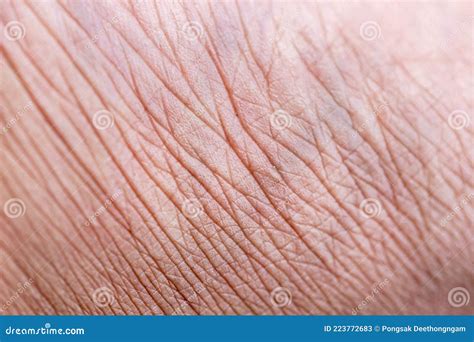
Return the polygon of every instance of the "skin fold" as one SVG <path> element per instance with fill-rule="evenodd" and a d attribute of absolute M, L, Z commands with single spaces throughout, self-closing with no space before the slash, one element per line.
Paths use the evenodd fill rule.
<path fill-rule="evenodd" d="M 471 2 L 369 2 L 185 1 L 47 1 L 2 1 L 0 5 L 1 39 L 1 131 L 0 244 L 0 311 L 5 314 L 474 314 L 473 187 L 473 10 Z M 8 40 L 4 30 L 11 21 L 19 21 L 25 30 L 22 39 Z M 471 298 L 467 304 L 453 306 L 452 289 L 460 288 Z M 21 200 L 19 218 L 7 210 L 6 204 L 12 198 Z M 471 120 L 461 128 L 451 120 L 453 111 Z"/>

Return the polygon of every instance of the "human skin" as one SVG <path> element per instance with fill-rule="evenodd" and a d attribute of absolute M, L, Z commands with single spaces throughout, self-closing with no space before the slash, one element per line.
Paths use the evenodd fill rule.
<path fill-rule="evenodd" d="M 0 5 L 2 31 L 12 19 L 24 24 L 24 38 L 10 41 L 2 34 L 0 114 L 3 128 L 1 136 L 0 239 L 0 311 L 5 314 L 474 314 L 473 299 L 465 305 L 452 305 L 449 292 L 459 287 L 474 296 L 473 249 L 473 124 L 449 120 L 454 111 L 458 120 L 472 119 L 473 102 L 472 27 L 473 10 L 470 2 L 315 3 L 305 2 L 200 2 L 4 1 Z M 19 218 L 3 205 L 12 198 L 21 200 Z M 108 111 L 102 119 L 93 120 L 96 112 Z M 365 29 L 375 21 L 375 36 Z"/>

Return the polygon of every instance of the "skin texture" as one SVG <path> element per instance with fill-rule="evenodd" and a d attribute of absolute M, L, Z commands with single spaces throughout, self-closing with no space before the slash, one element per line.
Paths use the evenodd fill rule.
<path fill-rule="evenodd" d="M 0 300 L 2 314 L 474 314 L 473 300 L 456 308 L 449 290 L 460 287 L 474 297 L 473 248 L 473 124 L 454 130 L 448 119 L 454 110 L 473 116 L 472 3 L 396 3 L 204 2 L 1 1 L 0 12 L 2 30 L 12 19 L 23 23 L 26 35 L 15 42 L 2 37 L 0 115 L 4 129 L 0 138 L 1 174 L 0 204 L 14 197 L 23 200 L 23 215 L 14 219 L 0 211 Z M 93 114 L 106 109 L 113 117 L 113 125 L 99 130 Z M 360 29 L 365 22 L 377 23 L 375 39 Z M 363 212 L 367 198 L 376 204 L 376 216 Z"/>

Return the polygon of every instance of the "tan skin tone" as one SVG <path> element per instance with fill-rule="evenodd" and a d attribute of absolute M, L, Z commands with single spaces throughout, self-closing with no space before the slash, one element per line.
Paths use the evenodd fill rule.
<path fill-rule="evenodd" d="M 458 286 L 474 295 L 472 198 L 462 201 L 473 192 L 473 124 L 454 130 L 447 119 L 456 110 L 472 115 L 472 9 L 469 3 L 373 3 L 185 2 L 10 2 L 0 4 L 2 29 L 13 19 L 22 23 L 26 33 L 20 40 L 2 39 L 0 116 L 5 129 L 0 139 L 2 165 L 0 195 L 2 205 L 12 198 L 22 199 L 24 212 L 18 218 L 0 212 L 0 302 L 3 314 L 352 314 L 445 314 L 474 314 L 472 303 L 459 307 L 448 304 L 448 292 Z M 94 291 L 106 287 L 113 300 L 101 306 L 94 299 Z M 282 287 L 293 300 L 282 306 L 272 293 Z M 106 110 L 113 123 L 93 119 L 95 112 Z M 375 22 L 375 37 L 360 28 L 365 22 Z M 18 284 L 30 280 L 30 284 L 17 296 Z M 369 198 L 376 212 L 363 212 Z"/>

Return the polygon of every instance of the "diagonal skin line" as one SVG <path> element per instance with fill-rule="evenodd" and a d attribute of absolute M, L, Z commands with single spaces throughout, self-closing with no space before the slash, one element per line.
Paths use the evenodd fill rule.
<path fill-rule="evenodd" d="M 150 99 L 151 100 L 152 100 L 154 96 Z M 74 192 L 75 194 L 78 190 L 75 192 Z M 24 244 L 20 245 L 20 248 L 22 245 Z M 77 236 L 76 234 L 74 237 Z M 71 147 L 74 148 L 74 146 Z M 9 259 L 8 257 L 7 261 Z M 110 156 L 109 159 L 111 158 Z M 53 171 L 52 169 L 51 172 Z M 31 237 L 33 234 L 30 236 Z"/>
<path fill-rule="evenodd" d="M 229 88 L 228 81 L 222 68 L 219 56 L 215 55 L 216 46 L 210 42 L 211 46 L 206 46 L 206 50 L 209 56 L 214 62 L 216 66 L 216 71 L 223 82 L 226 93 L 234 112 L 239 113 L 238 107 L 235 102 L 235 98 L 233 97 L 233 93 Z M 308 250 L 323 264 L 327 271 L 333 273 L 327 263 L 327 262 L 323 256 L 309 246 L 308 242 L 302 237 L 300 231 L 285 217 L 283 213 L 276 209 L 276 212 L 281 219 L 288 224 L 288 225 L 301 239 L 301 240 Z M 249 170 L 250 173 L 262 190 L 265 197 L 270 203 L 276 207 L 275 203 L 271 200 L 271 196 L 269 196 L 268 191 L 261 185 L 261 181 L 256 177 L 255 172 L 252 172 L 250 168 L 239 153 L 235 153 L 238 157 Z M 245 124 L 243 124 L 239 116 L 238 117 L 241 125 L 248 138 L 258 146 L 259 146 L 254 136 L 250 134 Z M 323 296 L 330 302 L 330 298 L 326 292 L 326 291 L 316 284 Z M 260 150 L 267 159 L 270 160 L 272 159 L 259 147 Z M 229 141 L 235 140 L 228 137 Z M 337 274 L 333 275 L 337 278 Z"/>
<path fill-rule="evenodd" d="M 435 236 L 434 231 L 431 237 L 432 239 L 436 238 L 436 234 Z M 442 267 L 441 268 L 438 272 L 439 273 L 446 265 Z M 393 271 L 392 274 L 392 276 L 396 274 L 394 273 L 397 271 Z M 347 231 L 344 231 L 340 233 L 344 233 Z M 452 261 L 451 259 L 449 262 L 448 260 L 448 263 Z M 154 96 L 155 95 L 151 96 L 154 97 Z M 406 307 L 406 306 L 407 305 L 403 306 Z M 420 247 L 421 249 L 421 246 Z"/>
<path fill-rule="evenodd" d="M 47 261 L 43 262 L 44 266 L 39 268 L 39 269 L 30 276 L 31 277 L 37 276 L 41 276 L 40 272 L 44 270 L 49 264 L 49 263 L 54 260 L 54 258 L 51 258 L 48 264 L 48 262 Z M 79 228 L 75 233 L 69 236 L 69 237 L 71 241 L 75 239 L 80 233 L 80 232 Z M 69 247 L 69 244 L 64 244 L 66 245 L 62 248 L 61 248 L 57 250 L 62 252 L 66 250 L 65 249 Z M 155 186 L 151 186 L 150 188 L 147 192 L 155 190 Z M 45 224 L 49 224 L 45 221 L 40 217 L 40 218 Z M 108 246 L 112 245 L 113 242 L 110 242 Z M 104 251 L 108 249 L 106 248 L 105 247 Z M 99 257 L 102 254 L 98 254 Z M 11 258 L 12 256 L 8 257 Z"/>

